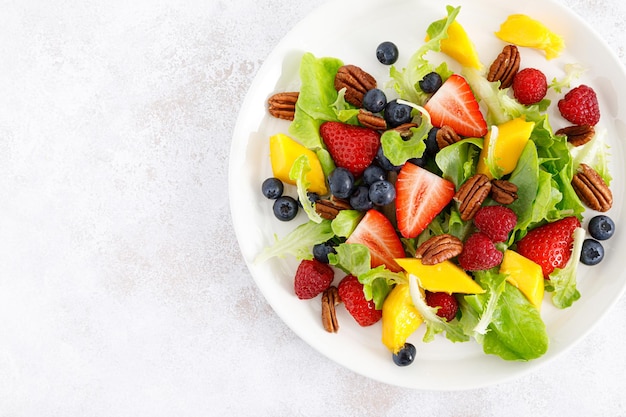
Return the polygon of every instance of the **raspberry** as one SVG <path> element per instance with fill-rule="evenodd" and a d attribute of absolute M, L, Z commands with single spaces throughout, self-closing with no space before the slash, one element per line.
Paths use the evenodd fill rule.
<path fill-rule="evenodd" d="M 565 119 L 576 125 L 586 125 L 595 126 L 598 122 L 600 118 L 600 112 L 596 94 L 594 90 L 590 87 L 585 85 L 580 85 L 567 93 L 558 103 L 558 107 L 561 114 Z"/>
<path fill-rule="evenodd" d="M 294 281 L 294 287 L 295 293 L 299 299 L 310 299 L 315 297 L 327 289 L 334 279 L 334 270 L 328 265 L 322 263 L 314 259 L 310 260 L 303 260 L 298 267 Z"/>
<path fill-rule="evenodd" d="M 373 300 L 366 300 L 363 290 L 363 286 L 354 275 L 348 275 L 341 280 L 338 286 L 338 292 L 341 300 L 344 304 L 347 310 L 360 326 L 368 326 L 373 324 L 380 320 L 382 316 L 382 310 L 376 310 Z"/>
<path fill-rule="evenodd" d="M 462 252 L 458 257 L 458 261 L 461 267 L 468 271 L 486 270 L 499 265 L 502 261 L 503 257 L 503 253 L 497 250 L 494 244 L 488 236 L 481 232 L 477 232 L 468 237 L 464 243 Z"/>
<path fill-rule="evenodd" d="M 473 221 L 476 227 L 490 238 L 494 243 L 503 242 L 507 240 L 509 233 L 515 228 L 517 221 L 517 216 L 510 208 L 498 205 L 492 206 L 483 206 L 477 211 Z"/>
<path fill-rule="evenodd" d="M 458 303 L 456 299 L 453 295 L 443 292 L 429 292 L 427 291 L 425 295 L 426 302 L 429 306 L 434 308 L 439 307 L 437 311 L 437 315 L 449 321 L 453 320 L 456 316 L 458 309 Z"/>
<path fill-rule="evenodd" d="M 517 73 L 514 78 L 512 86 L 514 96 L 521 104 L 528 105 L 534 104 L 542 100 L 546 95 L 548 87 L 546 76 L 541 71 L 534 68 L 525 68 Z"/>

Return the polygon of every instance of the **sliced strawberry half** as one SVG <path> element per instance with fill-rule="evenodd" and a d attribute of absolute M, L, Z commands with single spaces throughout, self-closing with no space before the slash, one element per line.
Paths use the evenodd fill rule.
<path fill-rule="evenodd" d="M 406 256 L 401 242 L 391 222 L 381 213 L 374 209 L 370 209 L 364 216 L 346 242 L 362 244 L 369 248 L 371 257 L 371 267 L 374 268 L 380 265 L 385 265 L 390 271 L 399 272 L 403 269 L 393 260 L 396 258 L 402 258 Z"/>
<path fill-rule="evenodd" d="M 425 169 L 407 162 L 399 172 L 396 184 L 396 213 L 398 229 L 404 238 L 413 238 L 420 234 L 428 225 L 451 201 L 455 193 L 455 188 L 453 183 L 432 173 Z"/>
<path fill-rule="evenodd" d="M 461 76 L 457 74 L 453 74 L 446 80 L 440 88 L 427 102 L 424 107 L 430 115 L 433 126 L 440 127 L 446 125 L 450 127 L 459 135 L 467 137 L 482 137 L 486 135 L 488 130 L 486 122 L 480 110 L 479 105 L 466 80 Z"/>
<path fill-rule="evenodd" d="M 325 122 L 320 127 L 320 134 L 333 160 L 338 167 L 342 167 L 350 171 L 355 177 L 359 177 L 363 172 L 373 161 L 380 145 L 380 135 L 378 132 L 368 128 L 346 124 L 339 122 Z"/>

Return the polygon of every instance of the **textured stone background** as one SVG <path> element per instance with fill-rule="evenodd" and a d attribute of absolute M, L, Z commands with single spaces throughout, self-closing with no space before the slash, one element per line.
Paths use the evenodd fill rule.
<path fill-rule="evenodd" d="M 398 416 L 404 415 L 487 416 L 626 415 L 623 372 L 626 367 L 626 299 L 579 344 L 540 370 L 515 381 L 488 388 L 456 393 L 419 392 L 383 385 L 350 372 L 317 353 L 291 332 L 271 310 L 246 269 L 233 233 L 227 197 L 227 171 L 231 136 L 240 103 L 265 57 L 293 25 L 324 0 L 154 1 L 2 1 L 0 16 L 0 416 L 319 416 L 323 415 Z M 626 8 L 621 0 L 559 0 L 587 20 L 626 63 Z"/>

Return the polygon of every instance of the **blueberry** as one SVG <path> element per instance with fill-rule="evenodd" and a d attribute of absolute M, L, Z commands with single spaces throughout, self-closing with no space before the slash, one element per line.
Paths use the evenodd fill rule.
<path fill-rule="evenodd" d="M 441 76 L 436 72 L 430 72 L 421 80 L 419 81 L 419 85 L 423 92 L 428 94 L 432 94 L 436 92 L 440 88 L 443 83 Z"/>
<path fill-rule="evenodd" d="M 327 264 L 329 263 L 328 254 L 331 253 L 336 253 L 335 246 L 332 242 L 328 241 L 326 242 L 317 244 L 313 246 L 312 253 L 315 259 L 319 262 Z"/>
<path fill-rule="evenodd" d="M 393 202 L 396 196 L 396 192 L 395 188 L 391 182 L 385 180 L 374 182 L 369 188 L 369 197 L 372 202 L 376 205 L 382 206 Z"/>
<path fill-rule="evenodd" d="M 595 265 L 602 261 L 604 254 L 604 249 L 602 245 L 599 241 L 592 239 L 585 239 L 583 243 L 580 259 L 581 262 L 586 265 Z"/>
<path fill-rule="evenodd" d="M 397 47 L 394 43 L 389 41 L 385 41 L 378 45 L 376 52 L 376 56 L 379 62 L 385 65 L 389 65 L 394 64 L 397 60 L 399 56 L 399 51 Z"/>
<path fill-rule="evenodd" d="M 411 113 L 412 109 L 411 107 L 405 104 L 401 104 L 396 101 L 398 100 L 392 100 L 386 105 L 384 113 L 384 117 L 388 125 L 388 127 L 393 128 L 401 125 L 405 123 L 409 123 L 412 119 Z"/>
<path fill-rule="evenodd" d="M 296 217 L 299 207 L 298 202 L 293 198 L 289 196 L 281 196 L 275 200 L 273 206 L 273 210 L 274 214 L 279 220 L 283 221 L 287 221 L 291 220 Z"/>
<path fill-rule="evenodd" d="M 387 103 L 387 99 L 385 93 L 379 89 L 375 88 L 366 92 L 363 97 L 362 104 L 365 109 L 373 113 L 378 113 L 382 111 L 385 107 Z"/>
<path fill-rule="evenodd" d="M 377 164 L 386 171 L 399 171 L 401 167 L 399 166 L 394 166 L 384 154 L 382 146 L 379 146 L 376 157 L 375 158 Z"/>
<path fill-rule="evenodd" d="M 431 128 L 425 141 L 426 147 L 426 154 L 432 156 L 436 155 L 439 150 L 439 146 L 436 139 L 437 132 L 439 131 L 439 128 L 434 127 L 432 128 Z"/>
<path fill-rule="evenodd" d="M 414 345 L 407 342 L 398 352 L 393 354 L 393 360 L 396 365 L 401 366 L 406 366 L 410 365 L 414 361 L 416 354 L 416 349 Z"/>
<path fill-rule="evenodd" d="M 353 193 L 350 198 L 350 206 L 354 209 L 360 211 L 366 211 L 373 208 L 373 204 L 369 196 L 369 187 L 365 186 L 359 186 Z"/>
<path fill-rule="evenodd" d="M 605 215 L 599 215 L 592 218 L 589 223 L 588 228 L 589 232 L 591 236 L 598 240 L 606 240 L 610 238 L 614 234 L 615 228 L 615 224 L 611 218 Z"/>
<path fill-rule="evenodd" d="M 262 192 L 265 197 L 269 199 L 276 199 L 283 195 L 282 194 L 284 190 L 284 186 L 281 180 L 274 177 L 270 177 L 263 181 L 262 186 Z"/>
<path fill-rule="evenodd" d="M 406 161 L 423 168 L 426 166 L 428 161 L 426 157 L 424 156 L 423 156 L 419 158 L 412 158 Z"/>
<path fill-rule="evenodd" d="M 363 174 L 363 181 L 365 185 L 370 185 L 377 181 L 386 180 L 386 170 L 377 165 L 369 165 L 365 170 Z"/>
<path fill-rule="evenodd" d="M 344 199 L 349 197 L 353 191 L 355 178 L 352 173 L 346 169 L 341 167 L 336 167 L 331 173 L 328 178 L 330 190 L 333 195 L 338 198 Z"/>

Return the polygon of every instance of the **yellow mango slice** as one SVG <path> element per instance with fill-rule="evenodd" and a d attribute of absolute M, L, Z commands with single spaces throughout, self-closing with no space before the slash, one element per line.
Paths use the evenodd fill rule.
<path fill-rule="evenodd" d="M 519 289 L 527 298 L 531 303 L 539 309 L 541 305 L 544 295 L 544 276 L 540 265 L 512 250 L 506 250 L 500 268 L 500 273 L 507 275 L 507 281 Z"/>
<path fill-rule="evenodd" d="M 396 353 L 401 349 L 410 335 L 422 324 L 423 320 L 417 309 L 413 306 L 408 284 L 397 284 L 388 295 L 383 303 L 382 314 L 382 342 L 391 352 Z"/>
<path fill-rule="evenodd" d="M 307 190 L 324 196 L 328 191 L 326 184 L 325 177 L 319 159 L 315 153 L 284 134 L 280 133 L 270 137 L 270 157 L 273 175 L 285 183 L 294 184 L 296 182 L 290 179 L 289 173 L 296 159 L 304 153 L 308 158 L 311 169 L 308 173 L 306 177 L 310 185 Z"/>
<path fill-rule="evenodd" d="M 500 174 L 505 175 L 511 173 L 516 167 L 523 150 L 527 143 L 534 128 L 534 122 L 528 122 L 522 117 L 498 125 L 496 131 L 492 128 L 485 137 L 477 167 L 477 172 L 486 175 L 489 179 L 493 179 L 494 177 L 485 161 L 488 155 L 492 140 L 496 141 L 493 148 L 493 156 L 495 163 L 500 169 Z M 497 131 L 494 139 L 492 135 Z"/>
<path fill-rule="evenodd" d="M 444 39 L 440 42 L 441 50 L 444 53 L 457 61 L 463 66 L 477 69 L 481 69 L 483 66 L 478 56 L 475 46 L 469 38 L 465 30 L 461 24 L 456 21 L 453 21 L 447 30 L 448 38 Z M 429 41 L 429 36 L 427 34 L 426 41 Z"/>
<path fill-rule="evenodd" d="M 558 56 L 565 46 L 563 38 L 553 32 L 540 22 L 529 17 L 523 14 L 512 14 L 501 24 L 500 30 L 494 34 L 502 40 L 519 46 L 535 48 L 544 51 L 548 60 L 552 59 Z"/>
<path fill-rule="evenodd" d="M 435 265 L 423 265 L 420 259 L 413 258 L 394 259 L 407 273 L 415 275 L 419 279 L 420 285 L 423 289 L 433 292 L 445 292 L 449 294 L 456 293 L 473 294 L 484 293 L 483 288 L 478 284 L 461 268 L 449 261 L 445 261 Z"/>

